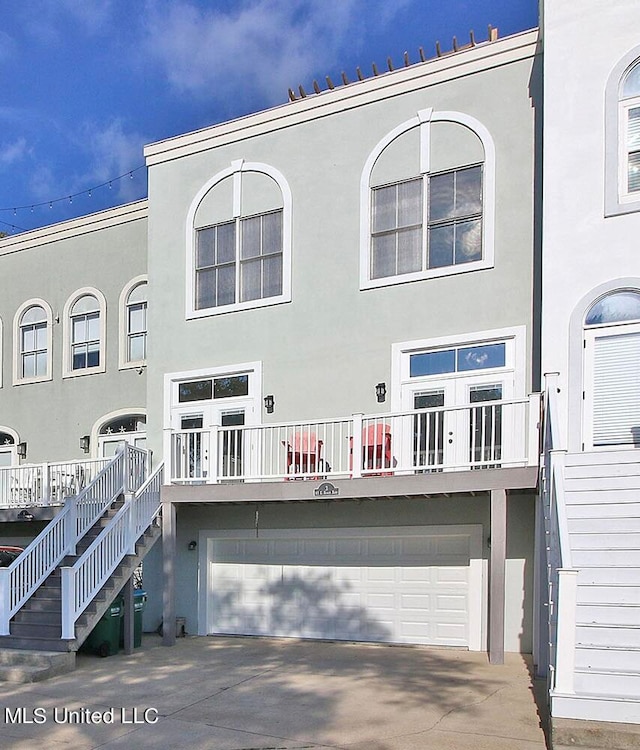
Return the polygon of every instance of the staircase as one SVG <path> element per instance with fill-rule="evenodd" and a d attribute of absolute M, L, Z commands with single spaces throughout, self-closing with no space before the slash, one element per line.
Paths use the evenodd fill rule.
<path fill-rule="evenodd" d="M 635 723 L 640 723 L 640 452 L 635 450 L 567 454 L 564 458 L 564 504 L 569 542 L 571 566 L 578 571 L 575 613 L 575 643 L 574 694 L 552 691 L 552 714 L 568 718 Z"/>
<path fill-rule="evenodd" d="M 74 668 L 76 652 L 161 534 L 158 521 L 162 466 L 145 482 L 140 456 L 123 454 L 115 459 L 88 487 L 63 510 L 9 568 L 3 570 L 0 579 L 3 618 L 11 618 L 0 623 L 5 635 L 0 635 L 0 679 L 32 681 Z M 54 658 L 56 653 L 66 655 L 65 659 Z M 43 566 L 42 559 L 53 561 Z M 103 497 L 112 498 L 105 503 Z"/>

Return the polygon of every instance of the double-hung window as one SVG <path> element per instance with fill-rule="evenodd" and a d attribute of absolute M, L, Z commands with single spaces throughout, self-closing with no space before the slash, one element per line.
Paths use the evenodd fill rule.
<path fill-rule="evenodd" d="M 622 86 L 620 106 L 620 154 L 621 158 L 620 181 L 620 187 L 621 197 L 636 200 L 640 197 L 640 62 L 637 62 L 625 76 Z"/>
<path fill-rule="evenodd" d="M 97 299 L 90 295 L 85 295 L 76 301 L 71 311 L 71 369 L 75 371 L 100 367 L 100 312 Z"/>
<path fill-rule="evenodd" d="M 200 310 L 273 297 L 281 295 L 283 275 L 282 210 L 244 218 L 239 217 L 234 220 L 197 230 L 196 249 L 196 309 Z"/>
<path fill-rule="evenodd" d="M 25 379 L 46 377 L 48 368 L 48 354 L 47 315 L 44 309 L 35 304 L 23 313 L 20 324 L 20 378 Z"/>
<path fill-rule="evenodd" d="M 137 363 L 146 361 L 147 341 L 147 283 L 141 283 L 130 292 L 127 299 L 126 312 L 126 362 L 131 363 Z"/>

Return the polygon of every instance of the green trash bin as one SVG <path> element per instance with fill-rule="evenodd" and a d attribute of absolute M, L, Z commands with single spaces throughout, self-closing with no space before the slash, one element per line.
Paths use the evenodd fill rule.
<path fill-rule="evenodd" d="M 119 649 L 119 640 L 123 607 L 123 601 L 121 596 L 118 596 L 112 603 L 100 619 L 88 637 L 83 646 L 83 650 L 98 654 L 102 657 L 110 656 L 117 653 Z"/>
<path fill-rule="evenodd" d="M 141 589 L 135 589 L 134 594 L 134 648 L 139 648 L 142 644 L 142 619 L 147 600 L 147 592 Z M 120 626 L 120 646 L 124 646 L 124 619 L 122 619 Z"/>

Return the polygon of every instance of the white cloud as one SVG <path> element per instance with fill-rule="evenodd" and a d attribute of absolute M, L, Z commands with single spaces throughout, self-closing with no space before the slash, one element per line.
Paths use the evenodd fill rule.
<path fill-rule="evenodd" d="M 20 137 L 11 143 L 4 144 L 0 144 L 0 163 L 6 166 L 20 160 L 30 152 L 27 146 L 27 142 L 24 137 Z"/>
<path fill-rule="evenodd" d="M 367 12 L 367 0 L 346 0 L 330 3 L 319 3 L 312 0 L 246 0 L 236 3 L 230 11 L 204 9 L 184 0 L 165 8 L 149 4 L 146 51 L 163 65 L 169 82 L 180 91 L 219 100 L 233 98 L 237 104 L 256 97 L 268 104 L 286 100 L 287 88 L 306 82 L 320 62 L 330 66 L 341 48 L 350 41 L 347 35 L 352 28 L 354 15 Z"/>

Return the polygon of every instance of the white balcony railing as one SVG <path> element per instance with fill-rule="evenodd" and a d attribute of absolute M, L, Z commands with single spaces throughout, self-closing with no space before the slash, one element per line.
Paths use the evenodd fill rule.
<path fill-rule="evenodd" d="M 109 462 L 108 458 L 44 463 L 4 467 L 0 467 L 0 508 L 23 508 L 37 506 L 62 505 L 65 498 L 77 495 L 94 480 L 99 473 Z"/>
<path fill-rule="evenodd" d="M 507 401 L 489 401 L 451 408 L 439 407 L 400 413 L 369 415 L 356 414 L 346 418 L 273 424 L 173 431 L 170 435 L 170 469 L 167 480 L 174 483 L 213 483 L 383 476 L 462 470 L 537 465 L 539 456 L 538 433 L 540 402 L 538 393 L 526 399 Z"/>

